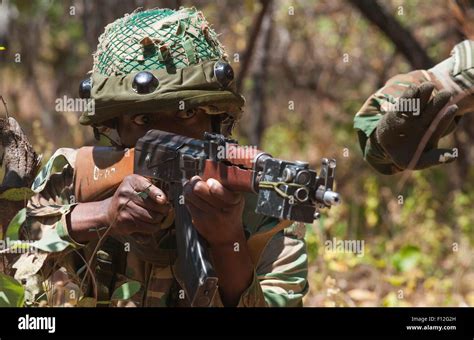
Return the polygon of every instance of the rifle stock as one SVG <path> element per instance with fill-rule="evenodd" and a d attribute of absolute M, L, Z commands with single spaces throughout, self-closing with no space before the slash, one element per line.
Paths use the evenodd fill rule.
<path fill-rule="evenodd" d="M 77 152 L 74 176 L 76 202 L 91 202 L 101 200 L 106 198 L 112 196 L 117 188 L 126 176 L 133 174 L 134 168 L 134 149 L 120 149 L 113 147 L 82 147 Z"/>

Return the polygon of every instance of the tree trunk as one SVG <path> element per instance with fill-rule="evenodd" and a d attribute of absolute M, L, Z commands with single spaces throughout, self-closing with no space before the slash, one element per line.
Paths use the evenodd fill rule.
<path fill-rule="evenodd" d="M 24 133 L 20 126 L 15 119 L 11 118 L 0 118 L 0 134 L 1 144 L 3 149 L 0 153 L 0 167 L 5 162 L 5 175 L 0 186 L 0 195 L 7 190 L 13 188 L 30 187 L 37 171 L 39 166 L 39 158 Z M 0 198 L 0 226 L 3 236 L 10 221 L 20 209 L 24 207 L 25 201 L 12 201 Z"/>
<path fill-rule="evenodd" d="M 237 82 L 237 92 L 242 92 L 243 84 L 245 78 L 249 68 L 251 59 L 254 52 L 255 46 L 259 36 L 263 21 L 266 15 L 272 0 L 261 0 L 262 7 L 256 19 L 251 31 L 250 36 L 248 40 L 248 45 L 246 50 L 242 59 L 243 59 L 236 82 Z"/>
<path fill-rule="evenodd" d="M 349 2 L 359 9 L 362 14 L 373 24 L 377 26 L 393 43 L 401 53 L 415 69 L 427 69 L 434 65 L 434 63 L 426 53 L 424 49 L 412 34 L 411 32 L 401 25 L 399 21 L 388 13 L 385 10 L 377 1 L 371 0 L 349 0 Z"/>
<path fill-rule="evenodd" d="M 273 24 L 272 5 L 270 4 L 267 9 L 267 13 L 262 21 L 261 28 L 261 32 L 255 53 L 253 79 L 253 87 L 251 96 L 252 100 L 250 104 L 251 110 L 251 115 L 248 133 L 250 145 L 259 146 L 264 129 L 265 114 L 267 110 L 266 103 L 266 84 L 268 77 L 268 67 L 270 58 L 270 54 Z"/>

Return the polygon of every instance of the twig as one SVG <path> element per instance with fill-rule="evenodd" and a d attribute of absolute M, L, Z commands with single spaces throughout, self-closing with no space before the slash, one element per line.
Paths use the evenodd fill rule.
<path fill-rule="evenodd" d="M 247 73 L 248 69 L 250 65 L 250 60 L 253 54 L 257 39 L 259 35 L 261 28 L 263 20 L 266 14 L 270 4 L 272 0 L 261 0 L 262 7 L 258 15 L 255 20 L 249 39 L 249 43 L 244 55 L 242 65 L 240 69 L 239 74 L 237 78 L 237 91 L 240 92 L 242 88 L 244 79 Z"/>
<path fill-rule="evenodd" d="M 6 114 L 6 118 L 8 119 L 9 118 L 9 114 L 6 102 L 3 97 L 3 96 L 0 95 L 0 98 L 4 106 Z"/>

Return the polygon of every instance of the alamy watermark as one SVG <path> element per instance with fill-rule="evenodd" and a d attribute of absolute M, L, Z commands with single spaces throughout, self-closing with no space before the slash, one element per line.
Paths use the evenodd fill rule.
<path fill-rule="evenodd" d="M 391 112 L 410 113 L 414 116 L 420 115 L 420 98 L 395 98 L 393 102 L 386 102 L 383 106 L 383 111 L 387 112 Z"/>
<path fill-rule="evenodd" d="M 18 319 L 18 330 L 44 330 L 50 333 L 55 333 L 56 329 L 56 317 L 47 317 L 31 316 L 27 313 L 25 316 Z"/>
<path fill-rule="evenodd" d="M 29 240 L 11 240 L 8 236 L 4 239 L 0 240 L 0 254 L 20 254 L 36 252 L 38 251 L 36 247 L 33 246 L 35 241 Z"/>
<path fill-rule="evenodd" d="M 240 145 L 226 143 L 228 144 L 224 145 L 219 145 L 217 148 L 217 159 L 222 160 L 238 159 L 247 160 L 253 160 L 256 156 L 258 154 L 258 150 L 256 146 Z"/>
<path fill-rule="evenodd" d="M 92 114 L 96 113 L 95 112 L 95 103 L 94 99 L 90 98 L 74 98 L 63 95 L 65 96 L 55 99 L 55 110 L 58 112 L 84 112 Z"/>
<path fill-rule="evenodd" d="M 364 240 L 339 240 L 335 237 L 331 240 L 325 240 L 325 251 L 329 252 L 342 253 L 351 253 L 355 254 L 359 257 L 364 256 L 365 242 Z"/>

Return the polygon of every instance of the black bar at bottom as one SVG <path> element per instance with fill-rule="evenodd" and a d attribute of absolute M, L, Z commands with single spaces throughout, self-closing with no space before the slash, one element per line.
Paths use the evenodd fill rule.
<path fill-rule="evenodd" d="M 80 308 L 25 308 L 21 309 L 7 308 L 0 308 L 0 336 L 1 340 L 19 336 L 61 336 L 62 338 L 70 336 L 130 336 L 134 338 L 157 335 L 164 336 L 210 336 L 250 335 L 262 337 L 275 335 L 287 336 L 291 339 L 298 335 L 308 333 L 314 336 L 335 337 L 357 337 L 366 336 L 416 338 L 427 337 L 433 338 L 474 339 L 474 308 L 304 308 L 294 309 L 272 308 L 223 309 L 211 308 L 177 309 L 139 308 L 135 309 L 129 308 L 92 309 Z M 29 326 L 34 325 L 33 317 L 55 317 L 55 333 L 50 333 L 46 330 L 19 330 L 19 320 L 29 321 Z M 42 324 L 47 325 L 46 319 L 42 319 Z"/>

